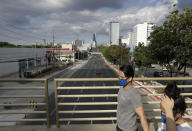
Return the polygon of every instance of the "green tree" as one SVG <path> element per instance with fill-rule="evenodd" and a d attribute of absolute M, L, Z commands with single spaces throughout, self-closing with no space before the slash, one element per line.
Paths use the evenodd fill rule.
<path fill-rule="evenodd" d="M 139 67 L 143 66 L 148 67 L 150 67 L 153 62 L 154 64 L 154 60 L 150 58 L 151 53 L 148 46 L 144 46 L 144 43 L 138 43 L 138 46 L 136 46 L 133 53 L 134 57 L 135 64 Z"/>
<path fill-rule="evenodd" d="M 16 48 L 16 45 L 8 43 L 9 42 L 0 42 L 0 48 Z"/>
<path fill-rule="evenodd" d="M 156 62 L 154 61 L 155 60 L 150 57 L 151 53 L 151 51 L 150 51 L 148 46 L 144 46 L 144 43 L 139 42 L 138 44 L 139 45 L 135 47 L 134 50 L 133 54 L 134 58 L 134 60 L 135 64 L 139 67 L 140 71 L 144 72 L 142 71 L 145 71 L 146 72 L 149 66 L 150 68 L 151 66 L 151 64 Z M 146 68 L 145 69 L 145 70 L 142 69 Z"/>
<path fill-rule="evenodd" d="M 169 71 L 171 76 L 172 76 L 172 71 L 176 69 L 178 73 L 181 69 L 184 69 L 184 73 L 185 75 L 186 68 L 192 58 L 192 10 L 187 8 L 182 10 L 184 11 L 180 13 L 179 14 L 179 10 L 175 10 L 171 12 L 170 11 L 170 15 L 166 17 L 166 19 L 162 25 L 158 27 L 159 26 L 156 26 L 152 29 L 154 30 L 151 34 L 149 38 L 150 42 L 149 48 L 151 51 L 151 57 L 155 59 L 161 64 L 167 65 L 167 67 Z"/>
<path fill-rule="evenodd" d="M 128 47 L 127 49 L 125 45 L 120 46 L 118 45 L 113 45 L 111 46 L 100 46 L 99 48 L 100 52 L 104 55 L 105 58 L 114 64 L 125 64 L 130 62 L 130 50 Z"/>

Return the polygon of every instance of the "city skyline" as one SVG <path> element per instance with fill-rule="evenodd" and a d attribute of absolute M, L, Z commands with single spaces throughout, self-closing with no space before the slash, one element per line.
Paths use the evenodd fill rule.
<path fill-rule="evenodd" d="M 33 0 L 35 1 L 17 0 L 13 1 L 7 0 L 2 0 L 0 3 L 0 28 L 1 26 L 0 35 L 0 41 L 6 41 L 15 44 L 19 43 L 23 44 L 27 43 L 32 44 L 30 43 L 42 42 L 44 38 L 48 41 L 52 41 L 52 35 L 54 31 L 55 37 L 55 42 L 70 42 L 76 39 L 80 39 L 84 40 L 88 42 L 92 40 L 92 35 L 95 31 L 97 34 L 97 41 L 98 45 L 109 42 L 109 23 L 112 21 L 118 21 L 120 24 L 120 36 L 124 35 L 128 32 L 132 31 L 132 28 L 137 24 L 146 22 L 153 23 L 157 25 L 161 23 L 169 13 L 169 12 L 175 8 L 180 9 L 187 7 L 192 8 L 192 0 L 186 0 L 183 1 L 179 0 L 147 0 L 149 1 L 139 0 L 134 1 L 128 0 L 104 0 L 106 1 L 98 0 L 77 0 L 79 1 L 71 0 Z M 177 4 L 177 6 L 173 8 L 173 4 Z"/>

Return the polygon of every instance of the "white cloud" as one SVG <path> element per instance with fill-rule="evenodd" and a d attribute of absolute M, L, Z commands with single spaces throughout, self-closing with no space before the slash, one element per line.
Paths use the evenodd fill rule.
<path fill-rule="evenodd" d="M 42 8 L 47 10 L 60 8 L 64 8 L 68 7 L 71 3 L 71 1 L 69 0 L 34 0 L 30 2 L 28 1 L 22 1 L 27 4 L 25 5 L 29 5 L 29 4 L 34 8 Z"/>
<path fill-rule="evenodd" d="M 75 26 L 77 25 L 71 27 L 72 31 L 76 33 L 80 33 L 80 32 L 83 28 L 79 26 Z"/>

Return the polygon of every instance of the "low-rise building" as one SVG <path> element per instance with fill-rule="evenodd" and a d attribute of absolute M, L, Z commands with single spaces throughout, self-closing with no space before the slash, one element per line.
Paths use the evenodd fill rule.
<path fill-rule="evenodd" d="M 131 32 L 129 32 L 126 34 L 127 35 L 121 38 L 121 42 L 122 44 L 126 44 L 126 46 L 130 46 L 131 42 Z"/>
<path fill-rule="evenodd" d="M 89 51 L 92 47 L 92 43 L 84 43 L 83 45 L 78 47 L 79 50 L 82 51 Z"/>
<path fill-rule="evenodd" d="M 62 43 L 61 46 L 62 49 L 66 49 L 73 50 L 73 44 L 71 43 Z"/>

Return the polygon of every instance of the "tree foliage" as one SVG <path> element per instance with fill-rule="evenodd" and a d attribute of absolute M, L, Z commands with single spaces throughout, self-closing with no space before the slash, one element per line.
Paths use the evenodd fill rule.
<path fill-rule="evenodd" d="M 149 38 L 151 44 L 147 47 L 151 50 L 151 57 L 157 60 L 160 64 L 166 64 L 171 74 L 173 70 L 176 66 L 177 71 L 179 71 L 184 68 L 184 73 L 185 71 L 187 66 L 190 62 L 192 58 L 192 9 L 185 8 L 181 13 L 177 10 L 172 11 L 169 16 L 167 16 L 165 21 L 164 22 L 161 26 L 156 26 L 152 29 L 154 30 L 151 34 Z"/>
<path fill-rule="evenodd" d="M 113 45 L 111 46 L 100 46 L 99 48 L 100 52 L 104 55 L 106 59 L 115 64 L 125 64 L 130 62 L 130 48 L 126 48 L 126 46 L 124 45 L 121 46 L 117 45 Z"/>
<path fill-rule="evenodd" d="M 0 42 L 0 48 L 6 47 L 7 48 L 13 48 L 18 47 L 16 45 L 6 42 Z"/>
<path fill-rule="evenodd" d="M 136 46 L 133 53 L 134 57 L 135 64 L 139 67 L 143 66 L 148 67 L 150 67 L 153 62 L 154 64 L 154 60 L 150 58 L 151 53 L 148 47 L 143 45 L 145 44 L 143 43 L 138 43 L 138 46 Z"/>
<path fill-rule="evenodd" d="M 45 45 L 47 46 L 43 45 L 18 45 L 12 44 L 8 42 L 0 42 L 0 48 L 59 48 L 56 46 L 52 47 L 51 45 Z M 61 46 L 58 47 L 61 48 Z"/>

